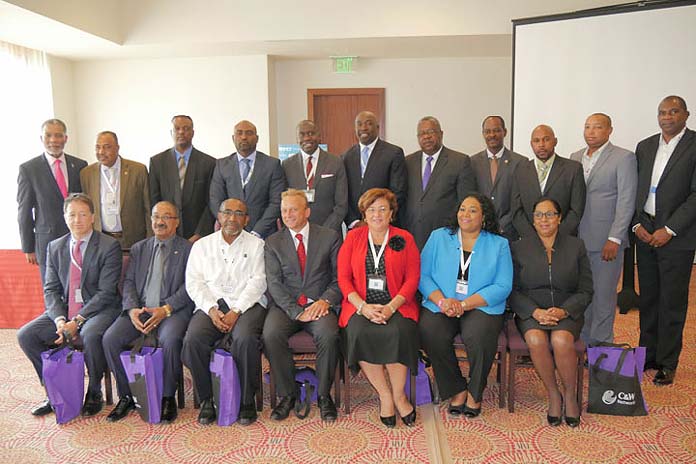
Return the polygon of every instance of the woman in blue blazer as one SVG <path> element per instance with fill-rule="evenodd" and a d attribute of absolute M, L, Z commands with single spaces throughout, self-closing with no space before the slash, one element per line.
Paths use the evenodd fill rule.
<path fill-rule="evenodd" d="M 450 400 L 449 413 L 454 416 L 476 417 L 480 414 L 483 389 L 497 350 L 497 339 L 502 326 L 506 300 L 512 288 L 513 268 L 508 241 L 499 234 L 499 227 L 493 203 L 487 197 L 477 194 L 470 194 L 461 203 L 451 225 L 432 232 L 421 254 L 421 275 L 419 290 L 423 296 L 419 328 L 422 346 L 430 357 L 441 397 Z M 462 375 L 454 352 L 453 341 L 458 332 L 465 343 L 470 367 L 468 380 Z"/>

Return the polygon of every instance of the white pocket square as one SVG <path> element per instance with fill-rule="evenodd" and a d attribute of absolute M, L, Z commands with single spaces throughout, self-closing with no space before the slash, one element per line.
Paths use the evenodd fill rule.
<path fill-rule="evenodd" d="M 334 174 L 330 173 L 328 174 L 321 174 L 321 178 L 323 179 L 325 178 L 329 178 L 334 176 Z"/>

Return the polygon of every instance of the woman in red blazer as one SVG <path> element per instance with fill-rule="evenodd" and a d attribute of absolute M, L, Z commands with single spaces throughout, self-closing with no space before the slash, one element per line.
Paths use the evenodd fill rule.
<path fill-rule="evenodd" d="M 416 417 L 415 408 L 409 403 L 404 390 L 408 369 L 417 370 L 417 354 L 419 347 L 417 324 L 419 311 L 414 299 L 419 282 L 420 268 L 420 255 L 412 235 L 407 231 L 389 225 L 395 216 L 397 208 L 396 196 L 387 189 L 373 188 L 364 193 L 359 200 L 358 207 L 367 225 L 353 230 L 348 233 L 338 255 L 338 282 L 344 297 L 339 318 L 339 325 L 343 330 L 348 364 L 355 373 L 360 368 L 380 396 L 380 420 L 389 428 L 395 427 L 397 410 L 405 425 L 414 426 Z"/>

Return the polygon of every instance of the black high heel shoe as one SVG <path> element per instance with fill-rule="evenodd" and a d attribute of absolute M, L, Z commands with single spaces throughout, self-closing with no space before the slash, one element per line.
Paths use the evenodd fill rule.
<path fill-rule="evenodd" d="M 565 420 L 566 424 L 572 428 L 577 428 L 580 424 L 580 414 L 576 417 L 572 417 L 565 415 Z M 563 408 L 565 412 L 565 398 L 563 398 Z M 578 405 L 579 410 L 581 410 L 582 405 Z"/>
<path fill-rule="evenodd" d="M 547 421 L 549 425 L 554 427 L 559 426 L 562 424 L 562 418 L 563 420 L 565 402 L 564 401 L 563 395 L 561 395 L 561 408 L 560 415 L 558 416 L 552 416 L 547 413 Z"/>
<path fill-rule="evenodd" d="M 380 416 L 380 419 L 383 424 L 388 428 L 395 428 L 396 424 L 396 415 L 391 415 L 393 416 L 388 416 L 386 417 Z"/>
<path fill-rule="evenodd" d="M 464 414 L 465 403 L 460 404 L 462 405 L 454 405 L 450 404 L 448 410 L 448 414 L 454 417 L 458 417 Z"/>
<path fill-rule="evenodd" d="M 463 415 L 468 418 L 474 418 L 480 415 L 481 411 L 481 405 L 477 408 L 472 408 L 465 404 L 464 403 L 463 411 Z"/>
<path fill-rule="evenodd" d="M 416 411 L 415 406 L 411 412 L 405 416 L 402 416 L 401 418 L 404 424 L 409 427 L 413 427 L 415 425 L 416 417 Z"/>

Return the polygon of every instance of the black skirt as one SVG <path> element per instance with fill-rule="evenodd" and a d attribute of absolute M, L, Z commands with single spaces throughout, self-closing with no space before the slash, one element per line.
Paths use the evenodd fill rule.
<path fill-rule="evenodd" d="M 563 319 L 555 326 L 542 325 L 532 317 L 523 320 L 519 316 L 515 316 L 515 321 L 519 331 L 523 335 L 527 330 L 536 329 L 546 331 L 565 330 L 573 334 L 575 342 L 579 338 L 584 322 L 584 317 L 580 317 L 577 321 L 570 318 Z"/>

